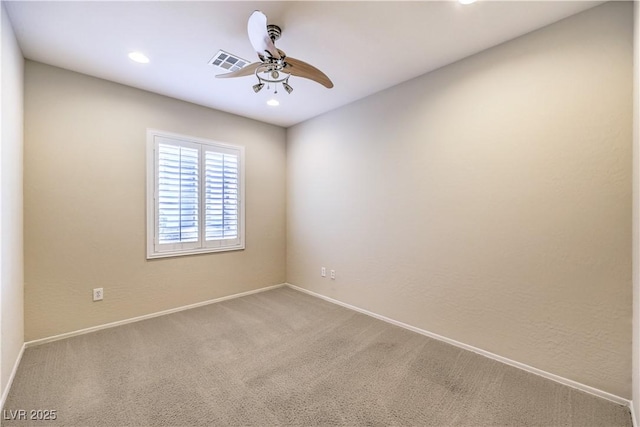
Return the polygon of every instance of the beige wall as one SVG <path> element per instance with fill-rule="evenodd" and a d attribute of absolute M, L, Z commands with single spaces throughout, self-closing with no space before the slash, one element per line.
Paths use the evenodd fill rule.
<path fill-rule="evenodd" d="M 287 132 L 287 279 L 290 283 L 409 324 L 620 396 L 631 398 L 631 207 L 632 23 L 631 4 L 614 2 L 588 11 L 291 128 Z M 336 281 L 320 277 L 320 266 L 337 270 Z"/>
<path fill-rule="evenodd" d="M 32 340 L 285 282 L 285 129 L 27 60 L 25 78 L 25 340 Z M 242 251 L 146 260 L 145 171 L 146 128 L 153 128 L 246 146 L 246 249 Z M 92 290 L 104 286 L 105 301 L 92 303 Z"/>
<path fill-rule="evenodd" d="M 640 123 L 639 119 L 640 111 L 640 4 L 635 0 L 634 5 L 634 86 L 633 93 L 634 97 L 633 118 L 633 212 L 632 220 L 633 226 L 633 257 L 632 261 L 633 265 L 633 341 L 632 364 L 632 403 L 635 417 L 640 416 L 640 257 L 640 211 L 639 207 L 640 203 Z"/>
<path fill-rule="evenodd" d="M 24 60 L 16 40 L 3 3 L 0 7 L 1 23 L 1 107 L 0 111 L 1 133 L 0 156 L 0 378 L 0 391 L 3 403 L 8 390 L 7 385 L 24 341 L 23 316 L 23 139 L 23 74 Z"/>

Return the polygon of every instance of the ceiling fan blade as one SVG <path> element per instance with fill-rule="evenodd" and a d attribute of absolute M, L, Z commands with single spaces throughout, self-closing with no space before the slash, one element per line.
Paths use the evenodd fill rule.
<path fill-rule="evenodd" d="M 284 71 L 293 75 L 309 79 L 321 84 L 327 88 L 331 88 L 334 86 L 331 80 L 323 72 L 311 65 L 303 61 L 290 57 L 286 57 Z"/>
<path fill-rule="evenodd" d="M 267 17 L 261 11 L 255 10 L 249 18 L 247 28 L 249 39 L 256 52 L 260 56 L 265 56 L 266 53 L 276 59 L 280 59 L 280 55 L 269 35 L 267 29 Z"/>
<path fill-rule="evenodd" d="M 214 76 L 217 78 L 226 78 L 241 77 L 251 75 L 253 75 L 258 67 L 264 64 L 261 62 L 256 62 L 247 65 L 240 69 L 229 73 L 221 74 Z"/>

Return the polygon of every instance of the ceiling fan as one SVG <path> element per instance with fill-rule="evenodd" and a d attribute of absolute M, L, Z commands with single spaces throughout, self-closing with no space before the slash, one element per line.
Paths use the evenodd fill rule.
<path fill-rule="evenodd" d="M 265 85 L 281 83 L 287 93 L 291 93 L 293 89 L 288 82 L 290 75 L 306 78 L 316 82 L 328 88 L 333 88 L 333 84 L 326 74 L 313 66 L 300 60 L 286 56 L 285 52 L 276 48 L 274 42 L 280 38 L 282 31 L 277 25 L 267 25 L 267 16 L 256 9 L 249 18 L 247 28 L 250 41 L 258 56 L 260 62 L 251 63 L 240 69 L 229 73 L 216 75 L 217 78 L 226 78 L 243 77 L 253 74 L 257 77 L 258 83 L 252 87 L 257 94 Z M 277 93 L 277 85 L 274 92 Z"/>

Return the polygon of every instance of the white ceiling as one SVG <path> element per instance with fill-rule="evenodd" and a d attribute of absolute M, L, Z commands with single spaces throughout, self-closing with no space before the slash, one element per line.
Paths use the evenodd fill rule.
<path fill-rule="evenodd" d="M 362 1 L 340 2 L 291 1 L 277 2 L 160 1 L 118 2 L 73 1 L 68 2 L 4 1 L 19 43 L 26 58 L 266 122 L 287 127 L 392 86 L 599 4 L 604 1 L 481 1 L 465 7 L 456 1 Z M 284 32 L 276 45 L 290 56 L 308 62 L 322 70 L 333 80 L 335 86 L 332 90 L 305 79 L 292 77 L 289 82 L 295 89 L 290 96 L 281 89 L 276 96 L 282 104 L 278 107 L 268 107 L 265 101 L 274 95 L 266 89 L 257 94 L 253 93 L 254 76 L 232 79 L 215 79 L 215 75 L 225 71 L 207 64 L 219 48 L 253 61 L 257 59 L 246 34 L 247 19 L 253 10 L 262 10 L 272 23 L 280 26 Z M 128 59 L 127 53 L 138 50 L 151 58 L 150 64 L 137 64 Z"/>

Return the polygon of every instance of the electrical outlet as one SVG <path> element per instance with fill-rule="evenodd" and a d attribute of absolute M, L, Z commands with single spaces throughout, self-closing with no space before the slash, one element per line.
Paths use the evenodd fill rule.
<path fill-rule="evenodd" d="M 321 267 L 321 277 L 326 277 L 326 269 L 325 267 Z"/>
<path fill-rule="evenodd" d="M 93 301 L 99 301 L 103 300 L 103 288 L 94 288 L 93 291 Z"/>
<path fill-rule="evenodd" d="M 335 280 L 336 276 L 336 271 L 334 270 L 330 270 L 330 278 L 333 280 Z"/>

